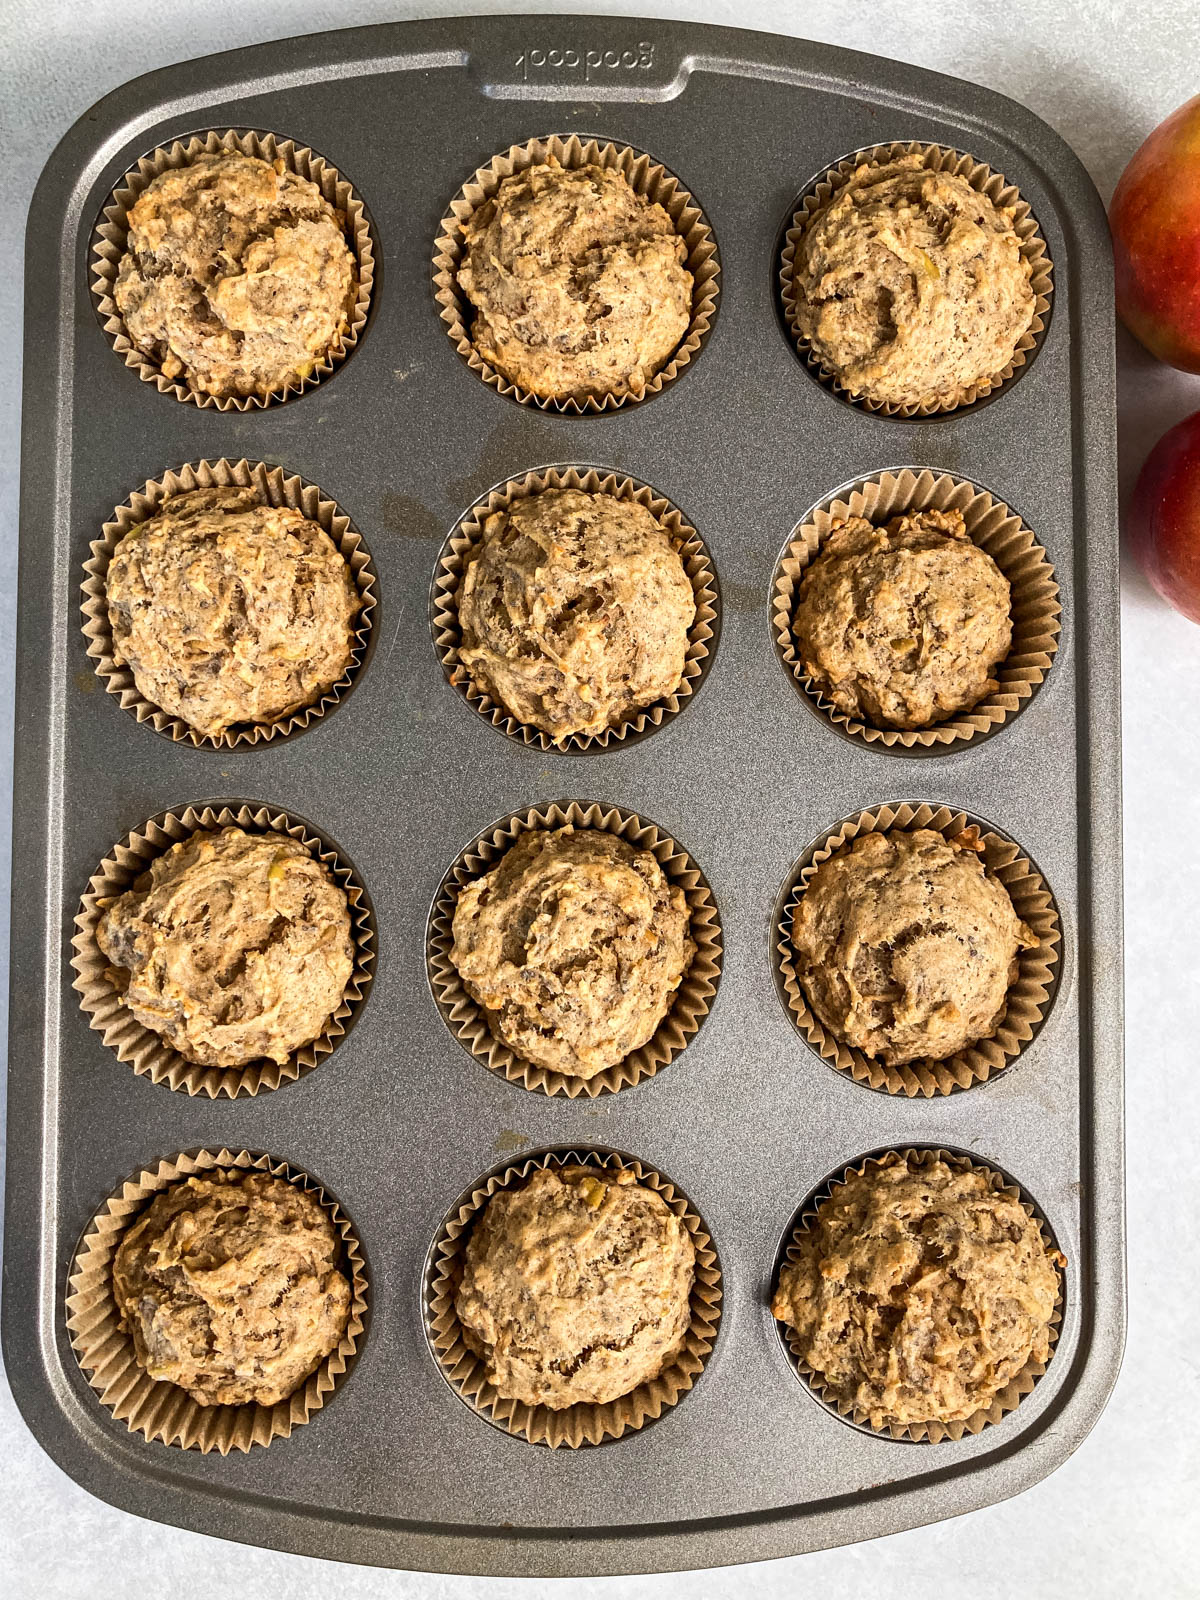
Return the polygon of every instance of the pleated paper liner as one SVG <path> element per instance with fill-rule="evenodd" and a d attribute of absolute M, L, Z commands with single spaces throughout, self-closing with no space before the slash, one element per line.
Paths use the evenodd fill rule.
<path fill-rule="evenodd" d="M 114 1418 L 147 1440 L 202 1452 L 248 1451 L 288 1436 L 322 1407 L 343 1378 L 363 1335 L 368 1289 L 365 1261 L 353 1226 L 336 1201 L 310 1176 L 264 1154 L 202 1150 L 177 1155 L 136 1173 L 111 1195 L 84 1232 L 67 1284 L 66 1321 L 73 1348 L 88 1383 Z M 269 1173 L 313 1194 L 326 1211 L 342 1244 L 341 1269 L 351 1281 L 350 1313 L 341 1342 L 290 1396 L 269 1407 L 253 1403 L 201 1406 L 175 1383 L 152 1379 L 137 1362 L 133 1340 L 123 1323 L 113 1295 L 112 1268 L 124 1234 L 158 1194 L 193 1175 L 207 1176 L 216 1171 Z"/>
<path fill-rule="evenodd" d="M 108 692 L 140 722 L 148 722 L 156 732 L 200 749 L 247 749 L 306 730 L 347 695 L 356 682 L 367 653 L 376 601 L 376 576 L 368 549 L 348 516 L 315 485 L 263 463 L 222 459 L 188 464 L 148 482 L 115 509 L 112 518 L 103 525 L 101 538 L 92 542 L 82 587 L 84 631 L 96 672 Z M 157 515 L 166 498 L 189 491 L 219 487 L 254 488 L 263 504 L 297 510 L 328 534 L 346 562 L 362 603 L 354 622 L 351 658 L 344 675 L 315 702 L 269 724 L 239 724 L 218 735 L 206 735 L 143 698 L 127 665 L 116 660 L 106 595 L 107 571 L 118 544 L 133 528 Z"/>
<path fill-rule="evenodd" d="M 820 1376 L 804 1360 L 802 1347 L 791 1325 L 775 1323 L 793 1369 L 811 1393 L 831 1414 L 874 1436 L 932 1444 L 977 1435 L 987 1426 L 999 1422 L 1028 1396 L 1047 1369 L 1049 1363 L 1031 1358 L 990 1404 L 975 1411 L 968 1418 L 944 1423 L 937 1420 L 876 1428 L 860 1408 L 833 1395 Z M 833 1191 L 857 1175 L 903 1161 L 918 1169 L 940 1160 L 957 1170 L 983 1172 L 995 1192 L 1015 1200 L 1038 1225 L 1048 1250 L 1058 1250 L 1048 1222 L 1014 1182 L 1004 1174 L 982 1162 L 946 1149 L 922 1147 L 890 1150 L 847 1167 L 821 1185 L 807 1201 L 781 1255 L 779 1266 L 799 1260 L 799 1241 L 815 1220 L 820 1206 L 831 1197 Z M 1049 1330 L 1050 1360 L 1060 1332 L 1064 1307 L 1063 1277 L 1060 1266 L 1058 1296 Z"/>
<path fill-rule="evenodd" d="M 425 1296 L 426 1329 L 432 1353 L 448 1383 L 466 1404 L 496 1427 L 536 1444 L 573 1449 L 616 1440 L 657 1420 L 693 1387 L 713 1350 L 720 1318 L 722 1294 L 720 1265 L 708 1231 L 688 1199 L 666 1177 L 631 1157 L 592 1149 L 548 1151 L 488 1176 L 464 1196 L 445 1220 L 433 1244 L 426 1269 Z M 503 1398 L 487 1380 L 485 1362 L 468 1347 L 454 1307 L 471 1231 L 491 1197 L 499 1191 L 521 1187 L 538 1168 L 587 1165 L 609 1170 L 632 1169 L 639 1183 L 658 1192 L 687 1228 L 695 1250 L 695 1275 L 691 1296 L 691 1321 L 682 1351 L 658 1377 L 605 1404 L 578 1403 L 560 1410 Z"/>
<path fill-rule="evenodd" d="M 991 826 L 951 807 L 916 802 L 885 805 L 864 811 L 837 825 L 807 850 L 781 892 L 774 933 L 777 977 L 796 1030 L 829 1065 L 873 1089 L 907 1097 L 944 1095 L 982 1083 L 1012 1064 L 1035 1037 L 1049 1011 L 1057 984 L 1061 926 L 1055 902 L 1039 870 L 1011 839 Z M 990 1036 L 943 1060 L 926 1059 L 893 1066 L 839 1040 L 813 1012 L 798 976 L 792 937 L 793 915 L 816 868 L 860 836 L 873 832 L 934 829 L 950 840 L 966 832 L 978 837 L 986 870 L 1007 889 L 1018 916 L 1039 938 L 1035 948 L 1018 952 L 1018 974 L 1009 988 L 1005 1012 Z"/>
<path fill-rule="evenodd" d="M 435 647 L 447 678 L 480 714 L 511 738 L 540 749 L 574 753 L 614 748 L 655 730 L 680 712 L 703 682 L 710 665 L 720 624 L 720 601 L 716 575 L 705 543 L 673 504 L 646 485 L 618 474 L 571 467 L 543 469 L 508 481 L 470 509 L 450 536 L 440 557 L 434 587 L 432 612 Z M 596 735 L 574 733 L 559 742 L 543 730 L 517 720 L 478 685 L 458 654 L 462 640 L 458 609 L 464 570 L 481 545 L 487 518 L 549 488 L 601 493 L 644 506 L 665 529 L 680 557 L 693 591 L 697 611 L 689 635 L 683 677 L 677 689 Z"/>
<path fill-rule="evenodd" d="M 244 805 L 192 806 L 160 814 L 127 835 L 103 861 L 92 876 L 75 919 L 73 983 L 91 1028 L 101 1034 L 106 1045 L 139 1075 L 194 1096 L 237 1098 L 271 1090 L 308 1074 L 330 1054 L 358 1016 L 370 985 L 375 954 L 374 918 L 366 893 L 355 873 L 331 840 L 273 807 Z M 95 936 L 101 916 L 106 907 L 135 883 L 155 858 L 199 830 L 215 830 L 235 825 L 250 833 L 286 833 L 324 863 L 348 898 L 355 960 L 346 992 L 318 1038 L 292 1053 L 283 1065 L 264 1059 L 239 1067 L 206 1066 L 189 1061 L 160 1035 L 143 1026 L 126 1006 Z"/>
<path fill-rule="evenodd" d="M 450 1030 L 473 1056 L 491 1071 L 532 1091 L 572 1098 L 615 1092 L 653 1076 L 683 1051 L 709 1011 L 719 981 L 722 958 L 721 927 L 711 890 L 691 855 L 655 825 L 622 808 L 574 801 L 539 805 L 511 815 L 484 832 L 462 853 L 443 879 L 431 911 L 427 942 L 428 971 L 435 1001 Z M 698 949 L 667 1014 L 650 1040 L 617 1064 L 586 1080 L 527 1062 L 492 1034 L 484 1008 L 469 994 L 451 960 L 453 918 L 461 888 L 489 872 L 523 832 L 532 829 L 555 829 L 567 825 L 610 832 L 640 851 L 652 852 L 670 883 L 683 888 L 691 914 L 689 932 Z"/>
<path fill-rule="evenodd" d="M 962 152 L 916 141 L 898 141 L 867 147 L 848 156 L 828 168 L 801 198 L 786 234 L 779 269 L 779 288 L 786 325 L 801 359 L 823 385 L 865 409 L 889 416 L 908 418 L 936 415 L 968 406 L 1004 385 L 1032 359 L 1042 341 L 1049 318 L 1053 289 L 1051 261 L 1038 222 L 1017 188 L 985 164 Z M 853 390 L 820 358 L 798 326 L 795 269 L 797 248 L 811 218 L 861 166 L 881 166 L 911 153 L 921 156 L 926 168 L 959 176 L 999 208 L 1011 208 L 1021 257 L 1030 265 L 1035 314 L 1006 365 L 999 371 L 960 388 L 951 395 L 904 404 L 872 400 Z"/>
<path fill-rule="evenodd" d="M 310 149 L 268 132 L 233 129 L 209 132 L 153 150 L 124 175 L 112 192 L 93 235 L 90 256 L 92 294 L 100 321 L 116 353 L 146 382 L 154 383 L 160 392 L 203 408 L 244 411 L 279 403 L 307 391 L 335 369 L 356 345 L 366 324 L 374 280 L 374 246 L 364 205 L 350 184 L 330 163 Z M 165 376 L 156 360 L 139 349 L 128 336 L 113 293 L 119 266 L 127 247 L 129 212 L 154 179 L 167 170 L 188 165 L 199 155 L 234 151 L 272 163 L 279 158 L 289 170 L 314 183 L 326 201 L 345 216 L 345 231 L 356 262 L 354 300 L 348 311 L 348 328 L 308 375 L 266 395 L 216 396 L 193 390 L 183 381 Z"/>
<path fill-rule="evenodd" d="M 459 355 L 494 390 L 520 403 L 566 414 L 602 414 L 656 394 L 695 359 L 706 340 L 717 312 L 720 268 L 714 233 L 698 204 L 672 173 L 643 153 L 628 147 L 572 135 L 538 138 L 511 147 L 475 172 L 455 197 L 441 223 L 433 261 L 433 286 L 442 321 Z M 474 212 L 494 198 L 504 178 L 551 160 L 567 168 L 596 165 L 621 171 L 635 192 L 666 209 L 687 249 L 686 266 L 694 279 L 691 321 L 687 333 L 668 361 L 638 390 L 558 399 L 539 397 L 505 377 L 478 354 L 470 334 L 475 310 L 460 288 L 456 278 L 463 259 L 465 231 Z"/>
<path fill-rule="evenodd" d="M 795 532 L 777 568 L 772 598 L 772 622 L 778 656 L 812 705 L 841 732 L 865 745 L 899 754 L 934 754 L 962 747 L 1003 727 L 1028 703 L 1048 674 L 1059 645 L 1061 610 L 1058 585 L 1046 553 L 1016 513 L 968 480 L 927 469 L 906 468 L 876 474 L 817 508 Z M 927 728 L 908 730 L 873 727 L 835 707 L 807 674 L 798 653 L 793 624 L 801 580 L 830 531 L 849 518 L 861 516 L 880 527 L 899 514 L 928 510 L 961 510 L 969 537 L 992 557 L 1011 585 L 1012 643 L 1006 659 L 995 669 L 994 686 L 975 707 Z"/>

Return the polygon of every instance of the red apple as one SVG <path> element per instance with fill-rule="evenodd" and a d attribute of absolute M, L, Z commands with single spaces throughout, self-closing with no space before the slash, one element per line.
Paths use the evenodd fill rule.
<path fill-rule="evenodd" d="M 1195 413 L 1168 431 L 1150 453 L 1142 469 L 1131 502 L 1128 525 L 1133 550 L 1156 591 L 1183 615 L 1200 624 L 1200 412 Z"/>
<path fill-rule="evenodd" d="M 1145 141 L 1128 164 L 1113 195 L 1109 213 L 1115 256 L 1117 309 L 1127 327 L 1155 357 L 1184 370 L 1200 373 L 1200 94 L 1169 116 Z"/>

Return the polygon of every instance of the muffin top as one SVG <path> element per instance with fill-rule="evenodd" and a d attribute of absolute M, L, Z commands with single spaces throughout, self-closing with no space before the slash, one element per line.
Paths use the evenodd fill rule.
<path fill-rule="evenodd" d="M 915 153 L 881 165 L 861 165 L 810 218 L 795 251 L 796 326 L 850 392 L 876 402 L 901 405 L 952 404 L 964 388 L 1000 376 L 1035 315 L 1030 264 L 1021 256 L 1012 208 L 998 207 L 959 175 L 931 171 Z"/>
<path fill-rule="evenodd" d="M 686 247 L 666 209 L 638 194 L 620 171 L 595 165 L 566 169 L 552 159 L 504 179 L 495 196 L 478 209 L 467 225 L 458 284 L 476 309 L 471 337 L 480 356 L 511 382 L 541 398 L 560 399 L 641 392 L 686 334 L 691 318 L 693 279 L 686 267 Z"/>
<path fill-rule="evenodd" d="M 835 524 L 800 581 L 792 624 L 800 661 L 817 689 L 843 713 L 882 728 L 920 729 L 971 709 L 999 686 L 991 674 L 1008 653 L 1012 637 L 1010 584 L 991 557 L 970 539 L 961 510 L 909 512 L 877 527 L 860 515 Z"/>
<path fill-rule="evenodd" d="M 97 944 L 116 969 L 112 979 L 122 987 L 122 1001 L 142 1025 L 158 1033 L 191 1063 L 219 1067 L 240 1066 L 264 1058 L 283 1064 L 294 1051 L 318 1038 L 343 997 L 354 965 L 348 899 L 325 865 L 296 840 L 282 833 L 249 834 L 231 825 L 218 831 L 200 830 L 156 858 L 131 889 L 107 905 L 97 927 Z"/>
<path fill-rule="evenodd" d="M 690 914 L 683 889 L 668 882 L 655 856 L 605 831 L 567 827 L 526 830 L 487 874 L 462 888 L 454 915 L 451 959 L 469 992 L 485 1010 L 491 1031 L 525 1061 L 587 1080 L 617 1063 L 651 1038 L 666 1015 L 696 950 L 688 931 Z"/>
<path fill-rule="evenodd" d="M 236 725 L 268 725 L 320 699 L 349 669 L 353 648 L 353 621 L 361 605 L 349 567 L 329 536 L 295 509 L 264 505 L 253 488 L 212 488 L 166 498 L 157 514 L 129 531 L 114 550 L 105 580 L 114 659 L 130 669 L 142 697 L 204 735 L 218 736 Z"/>
<path fill-rule="evenodd" d="M 331 1220 L 315 1197 L 296 1185 L 259 1171 L 231 1176 L 190 1177 L 159 1194 L 123 1238 L 113 1264 L 113 1293 L 122 1322 L 133 1339 L 137 1362 L 153 1379 L 178 1384 L 200 1405 L 274 1404 L 292 1394 L 341 1341 L 348 1319 L 352 1291 L 340 1266 L 341 1248 Z"/>
<path fill-rule="evenodd" d="M 1045 1243 L 1039 1226 L 1014 1196 L 996 1192 L 984 1171 L 954 1167 L 941 1160 L 911 1164 L 895 1154 L 886 1164 L 853 1174 L 822 1203 L 782 1269 L 771 1310 L 793 1329 L 799 1355 L 834 1400 L 868 1418 L 872 1427 L 964 1420 L 991 1403 L 1030 1363 L 1045 1363 L 1051 1350 L 1049 1334 L 1065 1259 Z"/>
<path fill-rule="evenodd" d="M 578 1403 L 606 1404 L 659 1375 L 679 1352 L 690 1323 L 690 1295 L 694 1274 L 694 1247 L 687 1228 L 655 1190 L 638 1183 L 632 1170 L 587 1167 L 541 1168 L 520 1188 L 499 1191 L 491 1198 L 471 1234 L 455 1305 L 468 1347 L 486 1362 L 488 1380 L 504 1398 L 560 1409 Z"/>
<path fill-rule="evenodd" d="M 170 378 L 179 378 L 195 391 L 220 397 L 267 395 L 309 375 L 345 336 L 357 287 L 356 265 L 344 233 L 345 218 L 324 199 L 316 185 L 284 166 L 232 151 L 200 155 L 183 167 L 168 169 L 155 177 L 128 213 L 128 239 L 113 291 L 130 340 Z"/>
<path fill-rule="evenodd" d="M 482 541 L 466 567 L 459 596 L 460 657 L 478 686 L 521 722 L 536 726 L 560 741 L 575 733 L 596 734 L 679 688 L 696 606 L 690 581 L 667 532 L 644 505 L 603 494 L 551 489 L 520 499 L 486 519 Z"/>
<path fill-rule="evenodd" d="M 890 1065 L 944 1059 L 990 1035 L 1005 1013 L 1008 988 L 1017 975 L 1019 950 L 1036 947 L 1038 939 L 1021 921 L 1003 884 L 986 870 L 975 830 L 951 840 L 933 829 L 863 834 L 816 868 L 794 912 L 792 937 L 798 976 L 814 1012 L 840 1041 Z"/>

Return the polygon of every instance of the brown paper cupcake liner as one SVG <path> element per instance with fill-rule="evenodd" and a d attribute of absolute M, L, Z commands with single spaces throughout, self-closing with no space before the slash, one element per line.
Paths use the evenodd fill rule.
<path fill-rule="evenodd" d="M 797 1031 L 829 1065 L 876 1090 L 909 1097 L 947 1094 L 982 1083 L 1009 1066 L 1034 1039 L 1049 1011 L 1057 985 L 1061 926 L 1055 902 L 1040 872 L 1012 840 L 987 824 L 949 807 L 916 802 L 885 805 L 864 811 L 837 825 L 808 849 L 785 885 L 775 929 L 776 976 Z M 792 918 L 816 868 L 859 836 L 873 832 L 935 830 L 951 839 L 971 830 L 978 836 L 986 868 L 1007 890 L 1019 917 L 1039 937 L 1037 948 L 1019 951 L 1017 976 L 1009 988 L 1005 1012 L 990 1036 L 943 1060 L 927 1059 L 891 1066 L 838 1039 L 813 1012 L 798 975 L 792 941 Z"/>
<path fill-rule="evenodd" d="M 366 324 L 374 280 L 374 244 L 363 203 L 349 182 L 326 160 L 309 148 L 270 133 L 235 129 L 209 132 L 154 149 L 123 176 L 112 192 L 94 233 L 91 249 L 91 288 L 99 319 L 116 353 L 146 382 L 154 383 L 160 392 L 203 408 L 244 411 L 279 403 L 307 391 L 335 369 L 355 347 Z M 129 338 L 113 295 L 119 265 L 128 243 L 128 213 L 155 177 L 169 169 L 189 165 L 199 154 L 235 151 L 273 163 L 277 158 L 301 177 L 314 183 L 326 201 L 345 216 L 345 230 L 356 261 L 356 289 L 347 329 L 309 375 L 265 396 L 217 396 L 201 393 L 164 374 L 157 362 L 139 349 Z"/>
<path fill-rule="evenodd" d="M 927 469 L 907 468 L 875 474 L 817 508 L 794 533 L 777 568 L 772 598 L 772 620 L 777 652 L 792 677 L 814 707 L 841 732 L 866 745 L 900 754 L 934 754 L 961 747 L 998 730 L 1024 708 L 1048 674 L 1059 645 L 1061 609 L 1058 586 L 1048 556 L 1016 513 L 968 480 Z M 969 537 L 992 557 L 1011 585 L 1012 641 L 1008 655 L 995 671 L 994 688 L 972 709 L 925 729 L 905 730 L 875 728 L 835 707 L 807 674 L 797 652 L 793 623 L 800 582 L 832 528 L 852 517 L 861 516 L 880 527 L 899 514 L 930 509 L 962 511 Z"/>
<path fill-rule="evenodd" d="M 1053 290 L 1051 261 L 1038 222 L 1017 188 L 987 165 L 962 152 L 916 141 L 895 141 L 861 149 L 831 166 L 814 182 L 800 200 L 787 231 L 780 261 L 779 288 L 786 325 L 801 359 L 822 384 L 857 405 L 879 414 L 909 418 L 936 415 L 968 406 L 1004 385 L 1031 360 L 1043 339 L 1049 316 Z M 1013 227 L 1019 241 L 1020 255 L 1030 264 L 1035 313 L 1009 362 L 998 372 L 961 388 L 946 399 L 902 404 L 872 400 L 853 390 L 819 357 L 798 326 L 794 273 L 797 248 L 812 216 L 863 165 L 881 165 L 910 154 L 920 155 L 929 171 L 944 171 L 961 178 L 997 206 L 1014 209 Z"/>
<path fill-rule="evenodd" d="M 448 1383 L 466 1404 L 495 1426 L 535 1444 L 572 1449 L 618 1439 L 656 1420 L 694 1386 L 714 1347 L 721 1311 L 722 1290 L 720 1265 L 708 1231 L 688 1199 L 662 1175 L 633 1158 L 591 1149 L 553 1150 L 492 1174 L 466 1194 L 444 1222 L 430 1251 L 425 1284 L 426 1332 L 433 1355 Z M 631 1169 L 640 1183 L 657 1191 L 690 1232 L 695 1251 L 695 1277 L 690 1299 L 691 1322 L 682 1351 L 658 1377 L 605 1404 L 579 1403 L 560 1410 L 501 1397 L 487 1380 L 485 1362 L 467 1347 L 454 1305 L 471 1230 L 495 1192 L 521 1186 L 536 1169 L 590 1164 L 608 1170 Z"/>
<path fill-rule="evenodd" d="M 615 1092 L 653 1076 L 683 1051 L 709 1011 L 719 982 L 722 959 L 721 927 L 711 890 L 690 854 L 655 825 L 622 808 L 573 801 L 540 805 L 512 814 L 480 835 L 460 856 L 441 883 L 431 911 L 427 941 L 427 961 L 433 996 L 448 1027 L 465 1048 L 489 1070 L 532 1091 L 572 1098 Z M 683 888 L 691 914 L 690 933 L 697 949 L 669 1011 L 650 1040 L 615 1065 L 586 1080 L 527 1062 L 492 1034 L 484 1008 L 469 994 L 451 959 L 453 918 L 461 888 L 488 872 L 525 830 L 554 829 L 567 825 L 610 832 L 637 849 L 654 853 L 668 881 Z"/>
<path fill-rule="evenodd" d="M 281 469 L 241 459 L 235 462 L 223 458 L 189 464 L 150 480 L 113 511 L 113 517 L 103 525 L 101 538 L 92 542 L 82 587 L 84 631 L 95 670 L 108 692 L 140 722 L 149 722 L 156 732 L 198 748 L 223 750 L 254 747 L 305 730 L 343 699 L 357 681 L 367 651 L 376 599 L 376 576 L 368 549 L 348 516 L 317 487 Z M 106 596 L 107 572 L 116 547 L 131 529 L 157 514 L 168 497 L 189 491 L 218 487 L 254 488 L 264 504 L 297 510 L 327 532 L 347 563 L 362 605 L 355 620 L 351 659 L 343 676 L 317 701 L 271 724 L 239 725 L 219 735 L 206 735 L 143 698 L 127 665 L 116 660 Z"/>
<path fill-rule="evenodd" d="M 193 806 L 160 814 L 129 833 L 102 862 L 92 876 L 75 919 L 72 967 L 76 975 L 73 984 L 91 1028 L 101 1034 L 106 1045 L 139 1075 L 194 1096 L 227 1097 L 252 1096 L 307 1075 L 331 1053 L 359 1015 L 373 976 L 375 929 L 370 903 L 355 873 L 329 839 L 273 807 L 243 805 Z M 160 1035 L 143 1026 L 126 1006 L 95 936 L 105 906 L 125 891 L 170 847 L 201 829 L 218 829 L 235 824 L 252 833 L 285 832 L 322 861 L 348 897 L 355 962 L 344 996 L 318 1038 L 292 1053 L 283 1065 L 263 1059 L 240 1067 L 219 1068 L 190 1062 Z"/>
<path fill-rule="evenodd" d="M 336 1201 L 312 1177 L 266 1155 L 206 1149 L 174 1156 L 135 1174 L 112 1194 L 85 1230 L 67 1283 L 66 1324 L 74 1351 L 87 1381 L 114 1418 L 145 1439 L 200 1452 L 246 1451 L 288 1436 L 321 1408 L 344 1376 L 363 1335 L 368 1289 L 365 1261 L 352 1225 Z M 175 1383 L 152 1379 L 137 1363 L 133 1340 L 125 1328 L 113 1296 L 112 1273 L 115 1256 L 126 1232 L 156 1195 L 191 1176 L 218 1170 L 263 1171 L 311 1192 L 329 1215 L 342 1244 L 342 1266 L 351 1280 L 351 1307 L 342 1341 L 290 1396 L 269 1407 L 254 1403 L 202 1406 Z"/>
<path fill-rule="evenodd" d="M 804 1360 L 802 1348 L 790 1324 L 775 1322 L 793 1371 L 828 1412 L 875 1436 L 932 1444 L 977 1435 L 988 1425 L 997 1423 L 1029 1395 L 1046 1371 L 1060 1333 L 1064 1306 L 1063 1276 L 1059 1269 L 1059 1293 L 1049 1331 L 1050 1353 L 1047 1362 L 1031 1359 L 988 1406 L 979 1408 L 969 1418 L 944 1423 L 934 1420 L 906 1425 L 890 1424 L 882 1428 L 873 1427 L 866 1412 L 834 1395 L 822 1379 Z M 1017 1200 L 1028 1215 L 1037 1222 L 1048 1250 L 1057 1250 L 1056 1240 L 1045 1218 L 1015 1183 L 989 1165 L 953 1151 L 937 1148 L 909 1148 L 890 1150 L 848 1166 L 822 1184 L 806 1202 L 782 1254 L 781 1265 L 799 1260 L 799 1240 L 815 1221 L 818 1208 L 830 1198 L 833 1190 L 872 1167 L 879 1168 L 903 1161 L 915 1166 L 928 1166 L 939 1160 L 957 1169 L 983 1172 L 996 1193 Z"/>
<path fill-rule="evenodd" d="M 707 338 L 715 318 L 720 286 L 720 265 L 713 231 L 697 202 L 672 173 L 645 154 L 631 148 L 572 135 L 566 137 L 550 136 L 515 145 L 477 170 L 455 197 L 440 225 L 433 262 L 433 285 L 440 316 L 459 355 L 493 390 L 520 403 L 566 414 L 603 414 L 656 394 L 696 358 Z M 687 248 L 686 265 L 694 280 L 692 315 L 687 333 L 667 363 L 639 391 L 561 399 L 539 397 L 505 377 L 478 354 L 469 332 L 475 311 L 456 281 L 463 257 L 465 232 L 473 213 L 494 197 L 504 178 L 551 159 L 568 168 L 596 165 L 621 171 L 634 191 L 667 210 Z"/>
<path fill-rule="evenodd" d="M 651 732 L 677 715 L 703 682 L 711 662 L 719 627 L 720 601 L 715 569 L 703 540 L 671 502 L 637 480 L 609 472 L 571 467 L 542 469 L 508 480 L 467 512 L 449 538 L 439 559 L 433 594 L 433 627 L 435 648 L 447 678 L 480 714 L 511 738 L 543 750 L 573 753 L 613 748 Z M 695 598 L 696 615 L 689 633 L 683 677 L 677 689 L 596 735 L 574 733 L 557 743 L 549 733 L 518 720 L 478 685 L 458 654 L 462 639 L 457 610 L 464 572 L 482 539 L 488 517 L 548 488 L 581 490 L 592 494 L 601 493 L 645 506 L 666 530 L 683 563 Z"/>

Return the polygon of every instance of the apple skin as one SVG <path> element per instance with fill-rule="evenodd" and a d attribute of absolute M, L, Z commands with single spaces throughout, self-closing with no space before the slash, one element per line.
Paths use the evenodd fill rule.
<path fill-rule="evenodd" d="M 1132 549 L 1153 587 L 1167 602 L 1191 620 L 1200 624 L 1200 412 L 1196 412 L 1168 431 L 1150 453 L 1139 476 L 1130 507 L 1128 523 Z"/>
<path fill-rule="evenodd" d="M 1154 356 L 1182 370 L 1200 373 L 1200 94 L 1176 110 L 1144 141 L 1127 166 L 1114 193 L 1109 214 L 1114 249 L 1117 307 L 1124 324 Z"/>

